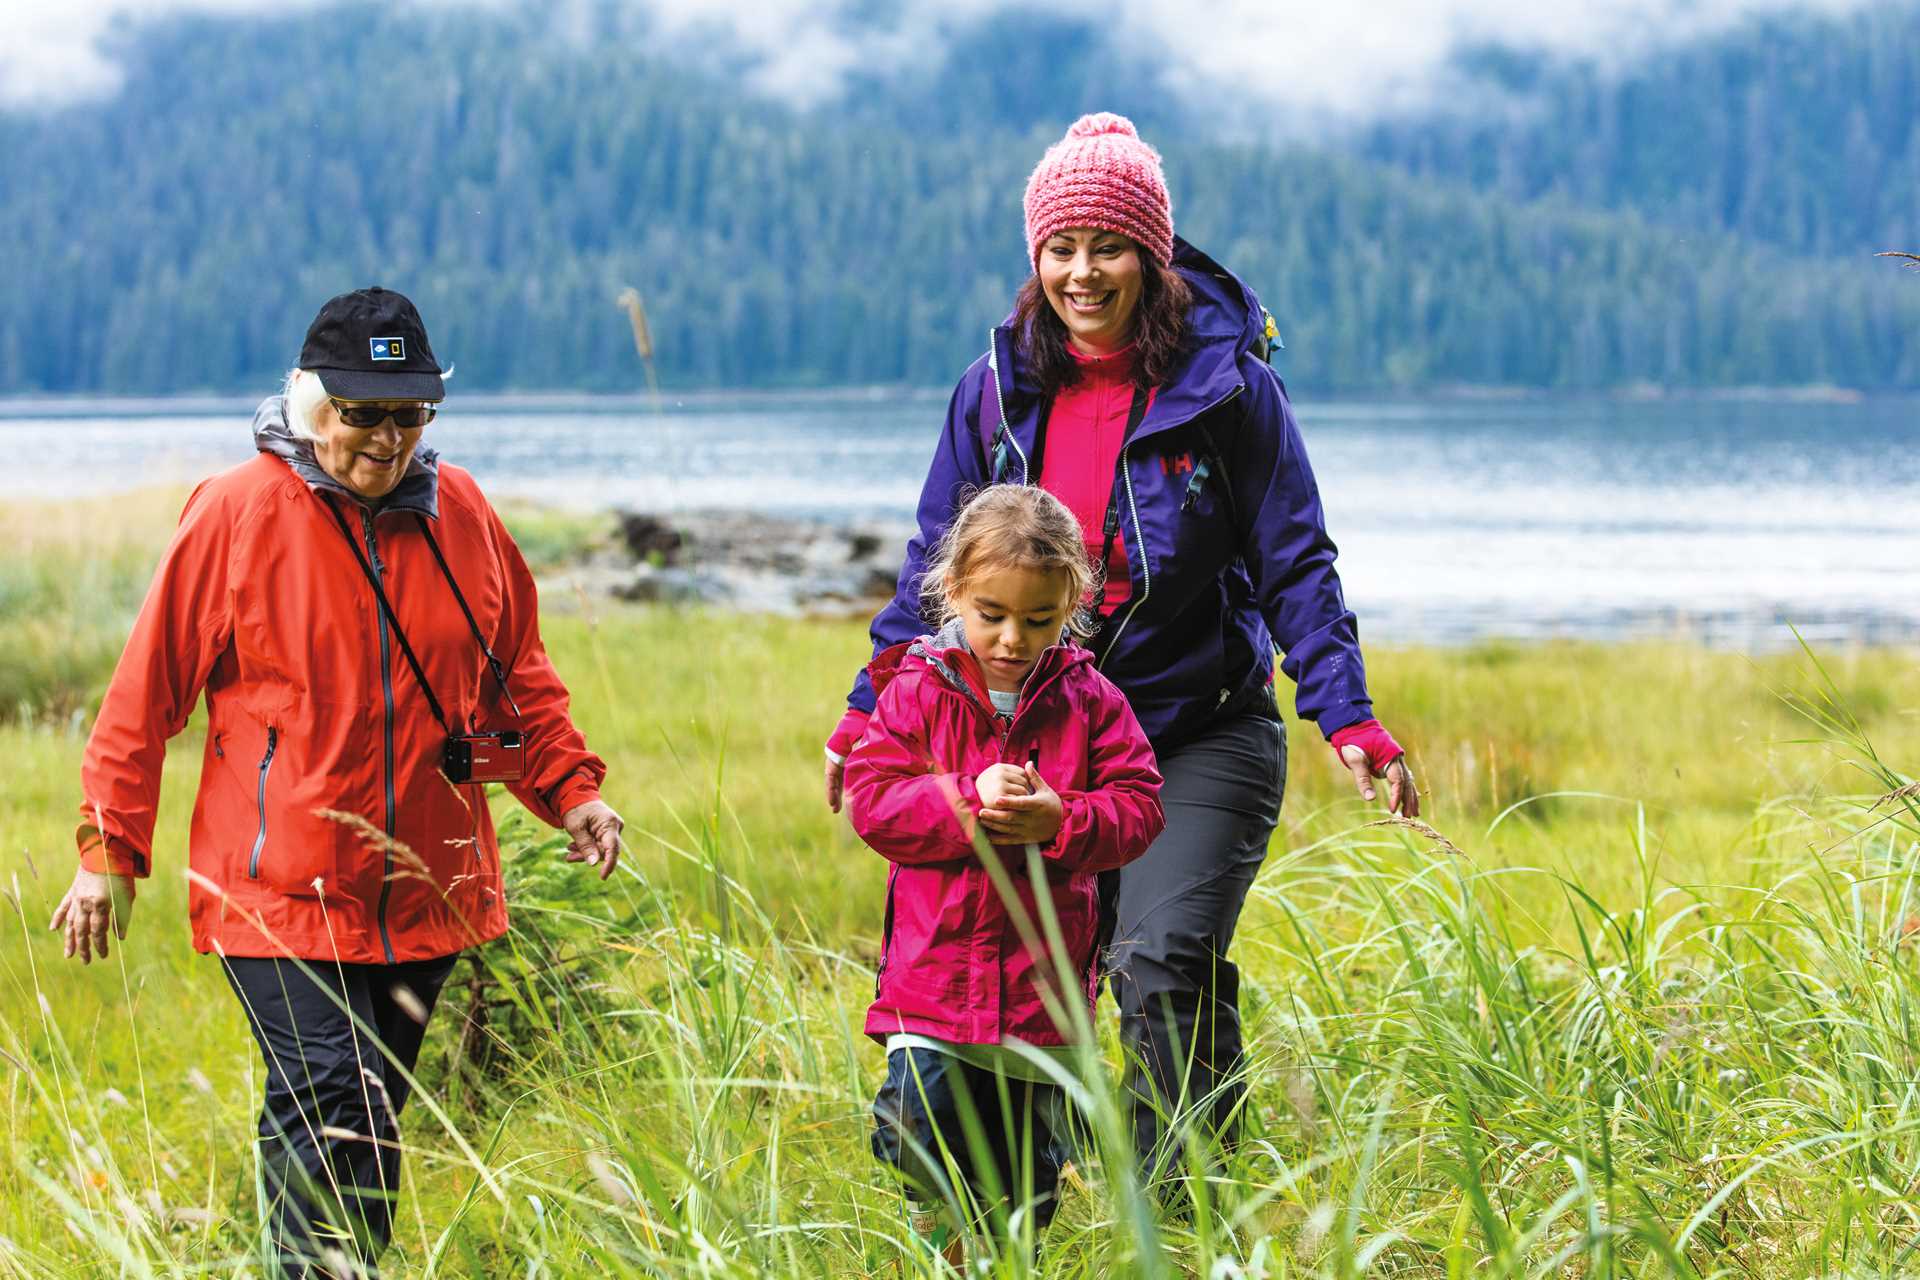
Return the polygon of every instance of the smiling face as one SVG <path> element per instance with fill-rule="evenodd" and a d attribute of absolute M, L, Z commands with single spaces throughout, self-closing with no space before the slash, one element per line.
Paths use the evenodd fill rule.
<path fill-rule="evenodd" d="M 343 422 L 331 400 L 323 400 L 313 412 L 313 423 L 317 437 L 314 446 L 316 460 L 331 477 L 362 498 L 379 499 L 392 491 L 404 474 L 425 427 L 402 429 L 388 416 L 371 428 L 354 428 Z M 405 401 L 382 407 L 413 408 L 420 402 Z"/>
<path fill-rule="evenodd" d="M 1043 651 L 1058 642 L 1071 605 L 1072 582 L 1065 572 L 1001 566 L 984 568 L 956 588 L 949 584 L 949 602 L 963 622 L 968 646 L 981 664 L 989 690 L 1000 692 L 1018 691 Z"/>
<path fill-rule="evenodd" d="M 1099 356 L 1118 350 L 1131 340 L 1134 318 L 1144 285 L 1139 247 L 1129 238 L 1116 232 L 1086 228 L 1072 228 L 1055 233 L 1041 246 L 1036 271 L 1048 301 L 1067 329 L 1070 341 L 1085 354 Z"/>

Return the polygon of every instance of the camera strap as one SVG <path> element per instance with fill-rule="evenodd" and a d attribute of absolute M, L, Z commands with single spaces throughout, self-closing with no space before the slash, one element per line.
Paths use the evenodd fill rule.
<path fill-rule="evenodd" d="M 422 691 L 436 720 L 451 738 L 457 732 L 443 710 L 403 629 L 380 580 L 337 505 L 316 494 L 316 498 L 328 509 L 355 559 L 374 592 L 383 615 L 392 629 L 407 663 Z M 488 647 L 439 547 L 423 517 L 417 517 L 436 561 L 454 594 L 510 708 L 517 717 L 520 713 L 507 687 L 505 669 Z"/>
<path fill-rule="evenodd" d="M 520 717 L 521 713 L 510 691 L 507 670 L 490 648 L 434 536 L 425 516 L 416 512 L 415 519 L 441 571 L 468 623 L 471 632 L 500 688 L 502 696 L 515 716 Z"/>

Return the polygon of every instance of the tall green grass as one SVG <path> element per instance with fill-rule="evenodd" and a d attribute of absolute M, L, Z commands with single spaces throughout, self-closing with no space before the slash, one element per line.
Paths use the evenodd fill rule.
<path fill-rule="evenodd" d="M 1131 1176 L 1107 1010 L 1076 1089 L 1096 1134 L 1035 1261 L 1019 1242 L 975 1251 L 998 1276 L 1879 1276 L 1920 1269 L 1919 892 L 1913 870 L 1920 821 L 1902 764 L 1920 757 L 1920 677 L 1909 654 L 1870 652 L 1749 661 L 1681 646 L 1563 646 L 1372 653 L 1381 711 L 1414 749 L 1435 831 L 1388 823 L 1353 799 L 1324 749 L 1296 726 L 1285 816 L 1237 942 L 1251 1053 L 1246 1139 L 1235 1152 L 1189 1151 L 1200 1211 L 1170 1215 Z M 940 1266 L 910 1243 L 897 1192 L 866 1153 L 867 1110 L 883 1064 L 858 1027 L 871 989 L 885 868 L 820 804 L 818 743 L 863 643 L 860 626 L 657 610 L 599 613 L 550 591 L 548 637 L 589 737 L 608 758 L 633 852 L 604 890 L 529 823 L 507 823 L 515 931 L 462 964 L 436 1017 L 407 1117 L 408 1183 L 388 1275 L 937 1276 Z M 64 716 L 33 715 L 0 730 L 7 935 L 0 943 L 0 1276 L 259 1275 L 252 1142 L 261 1072 L 249 1033 L 213 962 L 187 948 L 182 873 L 197 726 L 172 751 L 153 879 L 143 884 L 128 942 L 91 969 L 64 964 L 44 923 L 68 878 L 79 736 Z M 492 1003 L 479 1031 L 463 1021 L 473 1000 Z"/>

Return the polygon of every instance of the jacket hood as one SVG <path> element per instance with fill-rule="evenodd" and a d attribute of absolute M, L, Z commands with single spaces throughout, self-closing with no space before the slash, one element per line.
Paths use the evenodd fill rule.
<path fill-rule="evenodd" d="M 1176 235 L 1173 265 L 1184 277 L 1193 293 L 1186 338 L 1187 351 L 1166 385 L 1160 389 L 1143 430 L 1151 430 L 1153 422 L 1183 420 L 1224 397 L 1244 382 L 1238 366 L 1241 358 L 1262 347 L 1268 338 L 1267 315 L 1251 288 L 1210 257 Z M 1007 418 L 1017 418 L 1015 400 L 1039 399 L 1042 389 L 1018 358 L 1012 312 L 993 335 L 999 354 L 1002 382 L 1007 390 Z"/>
<path fill-rule="evenodd" d="M 433 518 L 438 518 L 438 452 L 418 444 L 398 485 L 382 499 L 372 503 L 338 482 L 318 463 L 311 443 L 294 435 L 287 420 L 284 396 L 276 395 L 261 401 L 252 420 L 252 433 L 257 450 L 283 460 L 313 491 L 334 493 L 378 510 L 414 510 Z"/>

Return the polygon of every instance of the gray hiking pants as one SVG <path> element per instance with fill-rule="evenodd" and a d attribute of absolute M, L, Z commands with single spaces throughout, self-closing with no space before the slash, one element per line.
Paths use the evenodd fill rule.
<path fill-rule="evenodd" d="M 1238 1005 L 1239 974 L 1226 957 L 1242 907 L 1277 825 L 1285 778 L 1286 738 L 1269 688 L 1234 701 L 1198 735 L 1159 754 L 1166 828 L 1144 856 L 1120 870 L 1104 888 L 1113 895 L 1113 936 L 1108 958 L 1111 987 L 1119 1010 L 1137 1151 L 1144 1176 L 1156 1178 L 1181 1159 L 1179 1130 L 1192 1124 L 1230 1144 L 1245 1086 L 1240 1074 L 1242 1047 Z"/>

